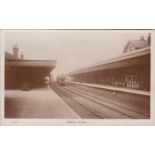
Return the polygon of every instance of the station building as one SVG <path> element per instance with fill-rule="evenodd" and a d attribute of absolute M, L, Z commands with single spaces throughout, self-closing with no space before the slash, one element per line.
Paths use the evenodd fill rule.
<path fill-rule="evenodd" d="M 26 85 L 31 88 L 39 88 L 44 86 L 45 85 L 44 80 L 46 76 L 50 76 L 50 72 L 56 67 L 56 61 L 54 60 L 26 60 L 25 61 L 24 56 L 22 53 L 19 57 L 19 49 L 16 44 L 15 46 L 14 44 L 13 50 L 13 54 L 9 53 L 10 52 L 5 52 L 5 89 L 20 89 Z"/>
<path fill-rule="evenodd" d="M 139 40 L 129 40 L 124 49 L 123 48 L 123 53 L 134 52 L 136 50 L 144 48 L 150 46 L 151 42 L 151 37 L 149 33 L 147 40 L 146 41 L 142 35 Z"/>

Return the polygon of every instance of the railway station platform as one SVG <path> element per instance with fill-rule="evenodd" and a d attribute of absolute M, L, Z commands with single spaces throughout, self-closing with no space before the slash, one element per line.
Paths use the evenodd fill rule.
<path fill-rule="evenodd" d="M 72 84 L 84 86 L 94 88 L 98 88 L 108 90 L 114 91 L 123 92 L 131 94 L 135 94 L 139 95 L 150 96 L 150 92 L 148 91 L 139 90 L 133 89 L 124 88 L 111 86 L 107 86 L 99 84 L 93 84 L 87 83 L 73 82 L 68 82 Z"/>
<path fill-rule="evenodd" d="M 5 118 L 46 118 L 46 119 L 50 118 L 61 119 L 67 119 L 72 118 L 70 119 L 80 118 L 80 116 L 73 111 L 55 92 L 51 89 L 47 87 L 46 88 L 34 89 L 28 91 L 18 90 L 6 90 L 5 93 Z"/>

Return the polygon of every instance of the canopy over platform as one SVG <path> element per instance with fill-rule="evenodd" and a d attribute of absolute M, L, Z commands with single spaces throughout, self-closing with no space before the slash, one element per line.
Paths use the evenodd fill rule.
<path fill-rule="evenodd" d="M 135 51 L 136 52 L 122 54 L 122 55 L 113 59 L 108 60 L 91 65 L 78 70 L 76 70 L 67 74 L 68 75 L 70 76 L 79 74 L 83 73 L 96 71 L 103 70 L 118 68 L 140 65 L 147 64 L 151 63 L 150 62 L 150 47 L 145 47 L 147 48 L 143 48 Z"/>
<path fill-rule="evenodd" d="M 134 52 L 122 54 L 121 56 L 114 59 L 112 59 L 94 64 L 79 70 L 74 71 L 68 74 L 67 74 L 72 82 L 77 82 L 93 84 L 98 84 L 102 85 L 118 87 L 135 89 L 140 90 L 150 91 L 150 47 L 148 47 L 141 49 L 137 50 Z"/>
<path fill-rule="evenodd" d="M 6 60 L 5 63 L 5 88 L 8 89 L 17 89 L 22 87 L 25 83 L 29 85 L 31 88 L 40 87 L 44 86 L 44 80 L 46 76 L 50 76 L 50 72 L 56 67 L 56 61 L 54 60 Z"/>

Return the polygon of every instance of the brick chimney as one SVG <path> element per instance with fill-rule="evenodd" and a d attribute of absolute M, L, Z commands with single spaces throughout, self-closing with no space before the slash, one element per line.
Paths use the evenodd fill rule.
<path fill-rule="evenodd" d="M 13 56 L 18 59 L 18 48 L 16 43 L 13 48 Z"/>

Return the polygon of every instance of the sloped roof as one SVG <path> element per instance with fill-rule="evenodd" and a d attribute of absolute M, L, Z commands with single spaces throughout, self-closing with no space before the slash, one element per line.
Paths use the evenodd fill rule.
<path fill-rule="evenodd" d="M 139 49 L 144 48 L 148 46 L 149 46 L 149 42 L 145 40 L 130 40 L 125 47 L 123 51 L 123 53 L 125 53 L 129 46 L 130 45 L 132 45 L 135 49 Z"/>
<path fill-rule="evenodd" d="M 131 42 L 131 43 L 136 49 L 143 48 L 149 45 L 148 42 L 148 41 L 134 40 L 132 41 Z"/>

